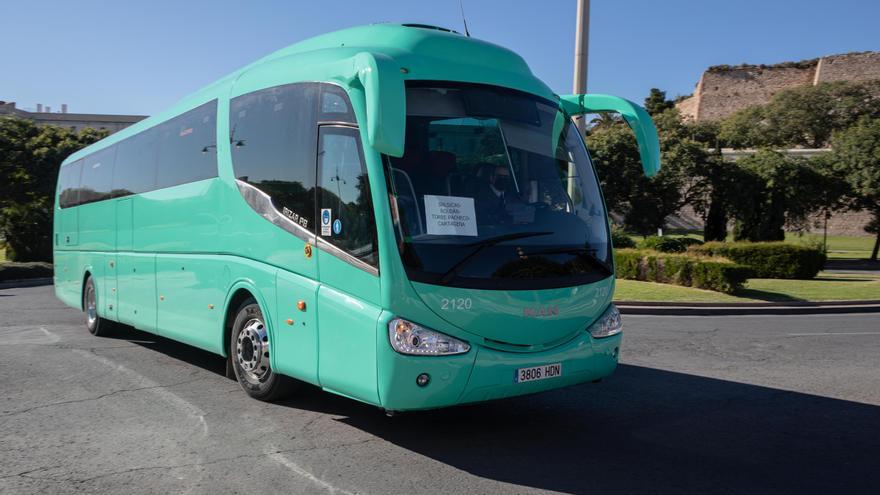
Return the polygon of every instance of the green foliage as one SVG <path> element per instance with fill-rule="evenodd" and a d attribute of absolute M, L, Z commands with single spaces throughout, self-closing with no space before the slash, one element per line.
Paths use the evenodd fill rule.
<path fill-rule="evenodd" d="M 727 293 L 731 293 L 741 288 L 752 272 L 749 268 L 718 258 L 706 258 L 692 255 L 659 253 L 655 251 L 645 250 L 622 249 L 615 251 L 615 259 L 616 277 L 625 279 L 646 281 L 695 287 Z"/>
<path fill-rule="evenodd" d="M 597 125 L 591 128 L 587 141 L 604 190 L 608 209 L 624 214 L 623 224 L 630 231 L 644 235 L 651 234 L 664 225 L 666 217 L 676 212 L 689 201 L 690 195 L 698 190 L 694 172 L 709 158 L 704 145 L 688 138 L 689 129 L 683 124 L 676 110 L 671 108 L 653 116 L 659 131 L 663 166 L 658 174 L 651 178 L 644 177 L 636 141 L 630 129 L 623 123 Z"/>
<path fill-rule="evenodd" d="M 679 253 L 683 252 L 687 249 L 687 245 L 679 238 L 664 236 L 648 236 L 639 243 L 641 248 L 654 250 L 667 253 Z"/>
<path fill-rule="evenodd" d="M 833 153 L 831 159 L 832 166 L 850 185 L 857 196 L 859 205 L 872 212 L 873 218 L 865 230 L 878 235 L 870 258 L 876 261 L 880 244 L 880 186 L 880 118 L 863 117 L 857 124 L 848 129 L 835 133 L 832 141 Z"/>
<path fill-rule="evenodd" d="M 774 95 L 766 105 L 749 107 L 736 112 L 722 122 L 719 136 L 726 145 L 736 148 L 752 148 L 765 146 L 784 147 L 800 146 L 820 149 L 828 144 L 833 132 L 847 128 L 863 116 L 880 117 L 880 81 L 863 82 L 859 83 L 841 81 L 786 89 Z"/>
<path fill-rule="evenodd" d="M 615 248 L 636 248 L 636 242 L 622 229 L 612 224 L 611 235 L 612 246 Z"/>
<path fill-rule="evenodd" d="M 688 253 L 706 256 L 718 256 L 726 258 L 752 269 L 756 278 L 809 279 L 815 277 L 825 264 L 826 256 L 821 247 L 800 245 L 781 242 L 765 242 L 761 243 L 739 242 L 732 243 L 718 242 L 709 242 L 699 246 L 693 246 L 688 249 Z"/>
<path fill-rule="evenodd" d="M 732 206 L 734 218 L 737 222 L 733 237 L 737 240 L 760 241 L 784 240 L 784 228 L 786 224 L 804 228 L 808 215 L 820 209 L 822 201 L 822 192 L 826 186 L 826 179 L 803 159 L 792 157 L 776 151 L 765 149 L 753 155 L 740 159 L 735 165 L 737 169 L 737 202 Z"/>
<path fill-rule="evenodd" d="M 0 263 L 0 281 L 20 280 L 25 279 L 51 277 L 53 276 L 53 269 L 52 264 L 45 262 L 26 262 L 24 263 L 12 262 Z"/>
<path fill-rule="evenodd" d="M 88 129 L 77 132 L 55 126 L 38 126 L 27 120 L 10 117 L 0 118 L 0 236 L 5 238 L 8 259 L 20 261 L 51 260 L 51 244 L 52 212 L 57 175 L 61 162 L 72 153 L 105 136 L 107 132 Z"/>
<path fill-rule="evenodd" d="M 667 100 L 666 96 L 666 92 L 656 88 L 651 88 L 648 97 L 645 98 L 644 107 L 649 114 L 653 116 L 653 115 L 661 113 L 669 109 L 674 108 L 675 103 L 671 100 Z"/>

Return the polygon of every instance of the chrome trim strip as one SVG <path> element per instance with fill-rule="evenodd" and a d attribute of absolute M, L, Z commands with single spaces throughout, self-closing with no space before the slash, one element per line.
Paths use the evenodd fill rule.
<path fill-rule="evenodd" d="M 361 260 L 350 254 L 326 240 L 317 236 L 315 244 L 318 249 L 336 257 L 353 266 L 369 273 L 375 276 L 379 276 L 378 268 L 371 265 Z"/>
<path fill-rule="evenodd" d="M 287 217 L 277 210 L 273 204 L 270 196 L 256 187 L 243 181 L 236 179 L 236 183 L 241 195 L 252 209 L 265 219 L 294 235 L 305 242 L 313 242 L 315 237 L 313 233 Z"/>

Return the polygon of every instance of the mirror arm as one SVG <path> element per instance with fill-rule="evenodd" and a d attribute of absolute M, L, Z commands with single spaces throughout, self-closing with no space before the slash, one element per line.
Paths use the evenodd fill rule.
<path fill-rule="evenodd" d="M 600 94 L 575 94 L 560 96 L 560 107 L 571 116 L 602 112 L 615 112 L 621 115 L 636 135 L 641 160 L 645 175 L 651 177 L 661 169 L 659 141 L 656 128 L 650 116 L 644 108 L 628 100 L 615 96 Z"/>
<path fill-rule="evenodd" d="M 366 110 L 368 144 L 381 153 L 396 157 L 404 156 L 404 137 L 406 121 L 406 96 L 403 75 L 397 63 L 387 55 L 369 52 L 360 52 L 350 59 L 355 73 L 350 76 L 352 80 L 356 79 L 364 89 Z"/>

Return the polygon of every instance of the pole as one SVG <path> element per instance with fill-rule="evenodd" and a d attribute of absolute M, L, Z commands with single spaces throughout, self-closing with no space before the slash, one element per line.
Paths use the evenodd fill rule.
<path fill-rule="evenodd" d="M 573 93 L 578 94 L 585 94 L 587 90 L 588 60 L 589 28 L 590 0 L 577 0 L 577 21 L 575 39 L 574 71 L 573 86 Z M 586 128 L 585 116 L 581 115 L 576 120 L 577 126 L 583 136 Z"/>

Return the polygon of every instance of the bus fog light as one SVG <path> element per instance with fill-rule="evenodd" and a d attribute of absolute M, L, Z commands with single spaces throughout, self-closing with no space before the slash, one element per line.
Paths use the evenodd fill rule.
<path fill-rule="evenodd" d="M 395 318 L 390 321 L 388 325 L 390 343 L 393 349 L 403 354 L 418 355 L 448 355 L 467 353 L 471 347 L 467 343 L 447 335 L 434 331 L 400 318 Z"/>
<path fill-rule="evenodd" d="M 622 331 L 622 323 L 620 313 L 613 303 L 609 307 L 599 319 L 588 328 L 593 338 L 602 338 L 616 335 Z"/>
<path fill-rule="evenodd" d="M 430 377 L 427 373 L 422 373 L 417 376 L 416 380 L 416 384 L 420 387 L 425 387 L 430 381 Z"/>

